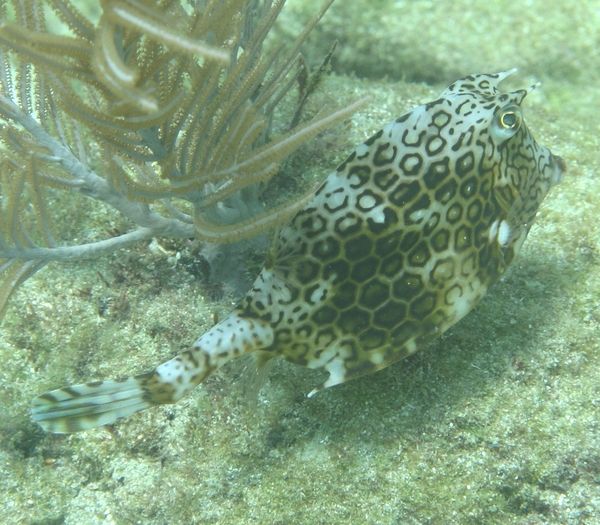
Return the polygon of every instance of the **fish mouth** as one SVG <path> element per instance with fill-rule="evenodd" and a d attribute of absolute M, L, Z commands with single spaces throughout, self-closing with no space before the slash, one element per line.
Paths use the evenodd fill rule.
<path fill-rule="evenodd" d="M 561 182 L 562 181 L 567 170 L 567 166 L 563 158 L 557 155 L 551 154 L 550 157 L 550 168 L 552 172 L 550 180 L 552 186 Z"/>

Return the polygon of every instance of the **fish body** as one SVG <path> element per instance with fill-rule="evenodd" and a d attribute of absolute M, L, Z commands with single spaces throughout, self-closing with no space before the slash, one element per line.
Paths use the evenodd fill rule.
<path fill-rule="evenodd" d="M 150 406 L 177 402 L 228 360 L 253 352 L 261 363 L 278 356 L 293 363 L 329 372 L 328 379 L 313 392 L 385 367 L 417 351 L 467 314 L 508 268 L 526 238 L 541 203 L 552 185 L 560 181 L 566 168 L 563 160 L 535 142 L 523 120 L 521 102 L 534 87 L 503 94 L 497 84 L 513 71 L 468 76 L 447 87 L 436 100 L 420 106 L 390 123 L 362 144 L 321 184 L 311 201 L 280 230 L 268 252 L 264 268 L 243 300 L 229 316 L 200 337 L 189 349 L 150 372 L 123 380 L 90 383 L 54 390 L 32 400 L 33 419 L 46 430 L 58 433 L 73 432 L 106 424 Z"/>

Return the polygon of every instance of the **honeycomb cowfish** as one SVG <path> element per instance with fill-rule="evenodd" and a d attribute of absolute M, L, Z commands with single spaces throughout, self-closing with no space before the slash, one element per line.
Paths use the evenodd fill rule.
<path fill-rule="evenodd" d="M 524 242 L 542 202 L 551 187 L 560 181 L 566 169 L 563 159 L 536 143 L 523 119 L 521 102 L 536 86 L 503 94 L 497 85 L 514 70 L 494 74 L 480 74 L 464 77 L 447 87 L 437 99 L 417 107 L 385 126 L 353 151 L 341 165 L 319 186 L 310 202 L 279 230 L 268 252 L 264 266 L 249 292 L 233 312 L 201 336 L 191 347 L 148 373 L 113 381 L 99 381 L 62 388 L 37 396 L 32 402 L 33 420 L 50 433 L 69 433 L 104 425 L 152 406 L 177 402 L 227 361 L 251 352 L 262 365 L 277 356 L 290 362 L 329 372 L 328 378 L 309 395 L 317 391 L 381 369 L 417 351 L 464 317 L 506 270 Z"/>

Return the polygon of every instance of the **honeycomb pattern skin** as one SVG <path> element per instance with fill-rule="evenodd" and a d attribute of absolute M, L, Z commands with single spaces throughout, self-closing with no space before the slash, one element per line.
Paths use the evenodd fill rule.
<path fill-rule="evenodd" d="M 243 301 L 227 318 L 200 337 L 188 350 L 145 374 L 114 381 L 100 381 L 58 389 L 39 396 L 32 401 L 32 418 L 49 432 L 66 433 L 98 427 L 154 405 L 177 402 L 223 364 L 239 355 L 252 353 L 259 367 L 276 355 L 299 365 L 328 370 L 329 378 L 312 392 L 385 367 L 415 352 L 466 315 L 510 265 L 528 233 L 540 205 L 552 185 L 560 181 L 566 168 L 562 159 L 536 143 L 524 123 L 520 104 L 533 87 L 503 94 L 496 85 L 513 71 L 500 73 L 469 76 L 452 84 L 434 101 L 418 107 L 390 123 L 357 148 L 322 184 L 311 201 L 279 232 L 267 256 L 265 266 Z"/>
<path fill-rule="evenodd" d="M 325 387 L 384 367 L 415 352 L 467 314 L 510 265 L 527 234 L 543 198 L 564 169 L 564 161 L 536 143 L 522 120 L 520 104 L 530 89 L 504 94 L 495 87 L 507 74 L 469 76 L 451 85 L 434 101 L 418 107 L 383 128 L 355 150 L 319 188 L 313 201 L 279 234 L 265 268 L 240 307 L 242 317 L 259 318 L 272 324 L 275 339 L 266 350 L 297 364 L 330 371 Z"/>

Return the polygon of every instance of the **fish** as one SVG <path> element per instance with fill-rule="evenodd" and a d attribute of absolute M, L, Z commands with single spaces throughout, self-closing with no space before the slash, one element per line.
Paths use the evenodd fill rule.
<path fill-rule="evenodd" d="M 537 143 L 524 123 L 521 103 L 538 84 L 504 94 L 497 85 L 516 69 L 493 74 L 474 74 L 455 81 L 432 101 L 415 108 L 383 127 L 357 148 L 319 186 L 311 200 L 278 231 L 266 255 L 265 265 L 248 293 L 227 317 L 211 328 L 185 351 L 147 373 L 114 381 L 99 381 L 56 389 L 31 400 L 32 419 L 49 433 L 68 433 L 100 427 L 149 407 L 177 402 L 228 361 L 249 353 L 261 367 L 277 356 L 295 364 L 329 372 L 327 379 L 309 394 L 382 369 L 416 352 L 466 315 L 514 261 L 550 188 L 561 181 L 567 168 L 563 159 Z"/>

